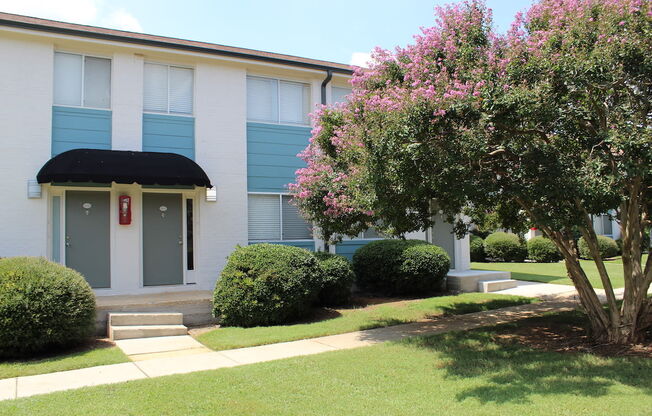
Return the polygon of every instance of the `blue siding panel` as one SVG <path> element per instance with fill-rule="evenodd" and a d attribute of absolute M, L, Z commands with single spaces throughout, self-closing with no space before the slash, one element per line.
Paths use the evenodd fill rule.
<path fill-rule="evenodd" d="M 303 127 L 256 123 L 247 123 L 247 152 L 248 192 L 286 192 L 288 184 L 294 182 L 296 170 L 306 166 L 304 162 L 296 156 L 300 152 L 308 145 L 311 132 L 310 127 Z"/>
<path fill-rule="evenodd" d="M 353 255 L 357 249 L 375 240 L 363 239 L 357 239 L 353 240 L 347 240 L 336 244 L 336 254 L 338 254 L 348 258 L 350 260 L 352 260 Z"/>
<path fill-rule="evenodd" d="M 111 133 L 112 113 L 108 110 L 101 110 L 53 106 L 52 117 L 52 140 L 51 151 L 52 157 L 69 150 L 81 148 L 100 149 L 111 150 Z"/>
<path fill-rule="evenodd" d="M 180 154 L 194 160 L 195 154 L 195 135 L 194 118 L 192 117 L 152 114 L 143 114 L 143 151 L 175 153 Z"/>
<path fill-rule="evenodd" d="M 253 242 L 249 242 L 249 245 L 264 243 L 282 245 L 286 245 L 303 248 L 310 251 L 315 251 L 315 245 L 314 241 L 264 241 L 266 242 L 258 241 Z"/>

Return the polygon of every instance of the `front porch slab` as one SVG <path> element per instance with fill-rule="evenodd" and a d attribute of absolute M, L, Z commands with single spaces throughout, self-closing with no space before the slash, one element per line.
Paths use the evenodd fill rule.
<path fill-rule="evenodd" d="M 183 324 L 188 326 L 205 325 L 215 321 L 212 315 L 212 291 L 178 291 L 147 294 L 129 295 L 96 296 L 97 307 L 96 318 L 96 326 L 98 334 L 106 333 L 107 317 L 109 312 L 171 312 L 183 314 Z"/>

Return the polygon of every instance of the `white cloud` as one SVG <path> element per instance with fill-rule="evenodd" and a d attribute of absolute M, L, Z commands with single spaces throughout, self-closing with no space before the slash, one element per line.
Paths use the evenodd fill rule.
<path fill-rule="evenodd" d="M 371 60 L 371 54 L 366 52 L 354 52 L 352 55 L 349 63 L 352 65 L 363 67 L 368 67 L 369 63 Z"/>
<path fill-rule="evenodd" d="M 135 32 L 143 32 L 143 28 L 137 18 L 130 13 L 123 9 L 119 9 L 110 13 L 107 17 L 101 21 L 101 25 L 107 27 Z"/>
<path fill-rule="evenodd" d="M 137 18 L 123 8 L 118 9 L 111 7 L 109 3 L 105 5 L 105 0 L 0 0 L 0 11 L 5 12 L 62 21 L 90 25 L 95 25 L 138 32 L 142 32 L 143 28 Z"/>

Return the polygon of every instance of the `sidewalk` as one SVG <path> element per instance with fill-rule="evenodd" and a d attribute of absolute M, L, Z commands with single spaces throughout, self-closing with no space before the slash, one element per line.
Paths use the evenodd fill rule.
<path fill-rule="evenodd" d="M 412 336 L 435 334 L 452 331 L 466 330 L 510 322 L 550 312 L 557 312 L 574 309 L 577 304 L 570 300 L 552 301 L 447 317 L 407 324 L 282 343 L 214 352 L 202 352 L 190 355 L 167 357 L 46 374 L 0 380 L 0 401 L 90 386 L 94 386 L 162 376 L 223 368 L 338 350 L 343 350 L 367 346 Z"/>

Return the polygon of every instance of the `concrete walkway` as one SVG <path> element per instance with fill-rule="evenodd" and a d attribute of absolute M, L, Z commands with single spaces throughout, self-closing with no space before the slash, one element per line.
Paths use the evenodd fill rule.
<path fill-rule="evenodd" d="M 166 351 L 157 351 L 162 355 L 148 359 L 134 361 L 127 363 L 93 367 L 68 371 L 0 380 L 0 400 L 5 400 L 91 386 L 101 385 L 162 376 L 223 368 L 320 353 L 337 350 L 343 350 L 367 346 L 412 336 L 435 334 L 452 331 L 464 330 L 510 322 L 550 312 L 557 312 L 574 309 L 577 305 L 574 301 L 549 301 L 536 304 L 511 307 L 490 311 L 446 317 L 408 324 L 289 342 L 215 352 L 195 351 L 191 354 L 165 356 Z M 187 345 L 188 339 L 181 337 L 166 337 L 171 345 Z M 139 350 L 134 342 L 131 356 L 139 356 Z"/>

